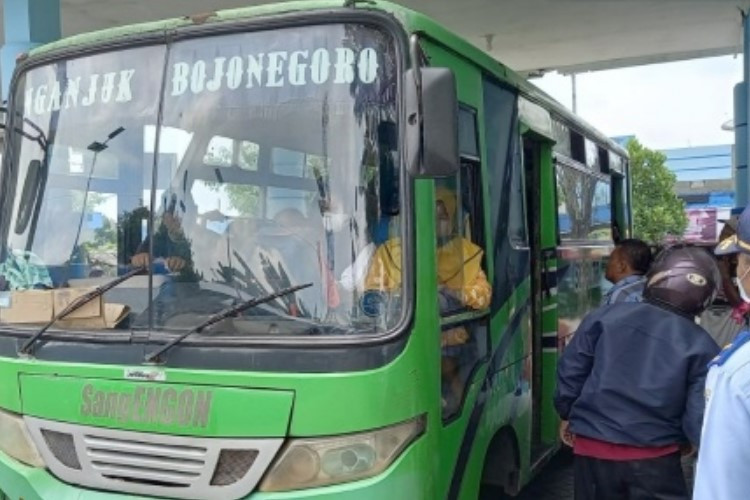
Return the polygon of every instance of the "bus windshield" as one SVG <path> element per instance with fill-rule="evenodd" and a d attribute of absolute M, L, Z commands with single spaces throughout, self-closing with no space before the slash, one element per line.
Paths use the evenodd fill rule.
<path fill-rule="evenodd" d="M 399 159 L 397 124 L 397 62 L 393 39 L 383 31 L 360 24 L 332 24 L 270 31 L 234 33 L 99 53 L 33 67 L 18 76 L 12 103 L 13 129 L 2 175 L 0 234 L 0 323 L 18 325 L 43 322 L 46 310 L 16 310 L 31 297 L 43 301 L 64 289 L 89 289 L 143 265 L 149 273 L 133 277 L 105 294 L 101 322 L 70 319 L 57 327 L 77 329 L 103 324 L 107 328 L 185 331 L 230 305 L 309 282 L 312 286 L 219 323 L 201 335 L 267 336 L 272 335 L 333 335 L 383 332 L 393 328 L 402 316 L 400 284 L 374 298 L 366 289 L 368 259 L 376 245 L 400 236 Z M 401 269 L 401 255 L 393 255 L 393 269 Z"/>

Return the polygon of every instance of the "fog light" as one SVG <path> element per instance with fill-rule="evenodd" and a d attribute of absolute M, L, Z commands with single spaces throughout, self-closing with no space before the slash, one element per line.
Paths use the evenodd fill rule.
<path fill-rule="evenodd" d="M 293 477 L 295 482 L 304 483 L 311 481 L 317 476 L 320 470 L 320 459 L 317 453 L 308 447 L 304 446 L 300 446 L 289 450 L 283 464 L 286 472 L 290 477 Z"/>
<path fill-rule="evenodd" d="M 33 467 L 44 467 L 45 464 L 31 438 L 22 417 L 11 413 L 0 410 L 0 450 L 16 460 Z"/>

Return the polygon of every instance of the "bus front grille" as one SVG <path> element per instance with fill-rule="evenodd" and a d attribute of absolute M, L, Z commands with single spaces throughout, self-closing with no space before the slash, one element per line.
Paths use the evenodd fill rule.
<path fill-rule="evenodd" d="M 97 472 L 107 478 L 145 484 L 155 484 L 176 488 L 188 488 L 199 478 L 206 465 L 207 448 L 194 446 L 157 444 L 132 440 L 124 440 L 108 438 L 96 433 L 84 434 L 86 459 Z"/>
<path fill-rule="evenodd" d="M 51 472 L 64 481 L 82 486 L 121 492 L 189 499 L 221 498 L 227 500 L 245 496 L 253 490 L 281 446 L 283 439 L 231 439 L 191 437 L 117 430 L 77 425 L 25 417 L 31 435 Z"/>

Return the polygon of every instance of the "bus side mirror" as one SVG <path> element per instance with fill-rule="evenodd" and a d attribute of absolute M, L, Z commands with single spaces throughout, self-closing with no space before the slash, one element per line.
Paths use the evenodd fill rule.
<path fill-rule="evenodd" d="M 405 77 L 405 86 L 406 132 L 405 141 L 407 168 L 410 174 L 417 178 L 434 178 L 454 176 L 457 172 L 459 167 L 458 127 L 458 103 L 455 78 L 453 72 L 447 68 L 426 67 L 407 70 Z"/>
<path fill-rule="evenodd" d="M 37 200 L 39 192 L 39 188 L 42 178 L 42 164 L 40 160 L 36 159 L 30 161 L 26 174 L 19 204 L 17 217 L 15 227 L 15 233 L 20 235 L 24 233 L 37 204 Z"/>

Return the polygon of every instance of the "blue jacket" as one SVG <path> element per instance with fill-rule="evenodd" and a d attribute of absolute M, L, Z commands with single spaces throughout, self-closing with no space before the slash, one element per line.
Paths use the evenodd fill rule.
<path fill-rule="evenodd" d="M 557 387 L 554 399 L 555 406 L 562 419 L 570 421 L 570 430 L 575 434 L 612 443 L 640 446 L 660 446 L 685 442 L 686 438 L 695 445 L 699 444 L 704 405 L 704 387 L 708 364 L 720 349 L 706 331 L 691 320 L 648 303 L 619 303 L 594 310 L 584 319 L 570 343 L 565 350 L 558 365 Z"/>

